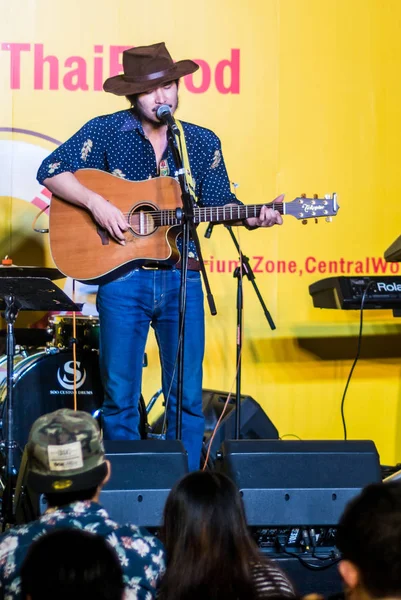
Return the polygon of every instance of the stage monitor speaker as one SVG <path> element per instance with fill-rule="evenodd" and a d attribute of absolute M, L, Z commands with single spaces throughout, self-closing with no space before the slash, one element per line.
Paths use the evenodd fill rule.
<path fill-rule="evenodd" d="M 174 440 L 164 440 L 150 439 L 135 441 L 105 441 L 106 458 L 111 461 L 112 473 L 110 480 L 104 487 L 100 495 L 100 501 L 112 518 L 119 522 L 130 522 L 140 526 L 153 527 L 159 527 L 161 523 L 165 502 L 171 489 L 176 482 L 188 472 L 188 464 L 187 455 L 181 441 Z"/>
<path fill-rule="evenodd" d="M 111 477 L 100 493 L 100 502 L 112 519 L 120 523 L 130 522 L 136 525 L 157 528 L 161 524 L 165 501 L 174 483 L 188 472 L 188 464 L 187 455 L 181 442 L 176 440 L 155 440 L 109 441 L 104 441 L 106 457 L 111 463 Z M 47 509 L 45 496 L 36 494 L 26 486 L 26 451 L 24 453 L 17 484 L 14 505 L 18 524 L 34 520 Z"/>
<path fill-rule="evenodd" d="M 268 439 L 277 440 L 279 436 L 277 429 L 265 413 L 261 407 L 252 397 L 245 395 L 241 395 L 241 410 L 240 439 L 253 440 Z M 229 392 L 218 391 L 209 389 L 203 389 L 203 411 L 205 418 L 205 446 L 207 450 L 214 429 L 223 410 Z M 236 412 L 235 407 L 236 399 L 235 392 L 230 399 L 227 408 L 226 413 L 215 435 L 210 453 L 210 457 L 214 460 L 219 449 L 225 440 L 232 440 L 235 436 L 235 426 Z"/>
<path fill-rule="evenodd" d="M 349 500 L 368 484 L 381 481 L 381 473 L 378 453 L 373 441 L 305 441 L 259 440 L 253 441 L 242 440 L 224 442 L 215 467 L 231 477 L 238 487 L 243 498 L 248 524 L 252 526 L 335 526 Z"/>

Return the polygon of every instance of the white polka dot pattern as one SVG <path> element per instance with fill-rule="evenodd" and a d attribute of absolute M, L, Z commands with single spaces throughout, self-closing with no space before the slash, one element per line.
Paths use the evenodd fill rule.
<path fill-rule="evenodd" d="M 145 135 L 140 121 L 132 114 L 131 110 L 125 110 L 115 113 L 94 118 L 87 123 L 75 134 L 46 158 L 39 169 L 37 178 L 42 185 L 44 179 L 65 172 L 73 172 L 82 168 L 95 168 L 109 172 L 122 173 L 125 178 L 131 180 L 143 180 L 159 176 L 155 154 L 151 144 Z M 241 204 L 230 191 L 230 184 L 221 151 L 220 139 L 210 130 L 186 122 L 182 122 L 193 179 L 196 183 L 196 194 L 200 206 L 215 206 L 224 205 L 230 202 Z M 170 174 L 175 174 L 175 166 L 170 147 L 168 147 L 163 158 L 167 160 Z M 190 255 L 195 255 L 195 247 L 191 241 Z"/>

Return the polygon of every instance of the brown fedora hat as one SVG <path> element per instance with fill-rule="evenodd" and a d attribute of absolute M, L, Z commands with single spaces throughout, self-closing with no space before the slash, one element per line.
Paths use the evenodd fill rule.
<path fill-rule="evenodd" d="M 185 75 L 195 72 L 200 66 L 191 60 L 185 60 L 174 62 L 167 49 L 164 42 L 147 46 L 135 47 L 127 50 L 123 52 L 123 74 L 111 77 L 106 80 L 103 85 L 104 90 L 120 96 L 142 93 L 158 87 L 170 81 L 176 80 Z"/>

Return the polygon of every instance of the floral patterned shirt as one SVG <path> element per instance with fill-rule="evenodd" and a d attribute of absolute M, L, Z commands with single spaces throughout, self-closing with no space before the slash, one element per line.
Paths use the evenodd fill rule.
<path fill-rule="evenodd" d="M 69 139 L 50 154 L 43 162 L 38 172 L 38 181 L 42 184 L 45 179 L 64 172 L 73 172 L 83 168 L 95 168 L 109 172 L 119 177 L 130 180 L 144 180 L 162 175 L 177 176 L 173 155 L 169 145 L 166 150 L 158 167 L 153 146 L 145 134 L 140 120 L 135 117 L 131 110 L 124 110 L 111 114 L 97 117 L 91 120 Z M 195 182 L 195 194 L 201 206 L 222 206 L 229 203 L 241 204 L 230 190 L 230 185 L 222 153 L 220 140 L 211 130 L 182 121 L 192 178 Z M 191 241 L 189 256 L 196 256 L 195 246 Z"/>
<path fill-rule="evenodd" d="M 156 595 L 156 588 L 165 568 L 164 550 L 160 541 L 145 529 L 129 524 L 122 526 L 111 520 L 103 507 L 95 502 L 85 501 L 65 506 L 43 515 L 37 520 L 11 529 L 0 537 L 0 598 L 7 600 L 17 600 L 20 596 L 20 569 L 28 549 L 32 542 L 42 535 L 57 528 L 76 528 L 99 535 L 105 538 L 115 550 L 123 568 L 125 587 L 124 600 L 152 600 Z"/>

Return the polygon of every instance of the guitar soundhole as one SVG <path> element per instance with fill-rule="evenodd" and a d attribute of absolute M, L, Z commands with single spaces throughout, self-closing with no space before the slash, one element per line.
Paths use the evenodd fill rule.
<path fill-rule="evenodd" d="M 138 236 L 148 236 L 155 232 L 159 226 L 156 221 L 157 217 L 156 210 L 158 208 L 150 204 L 141 203 L 143 204 L 137 204 L 134 209 L 131 210 L 128 216 L 128 223 L 132 233 Z"/>

